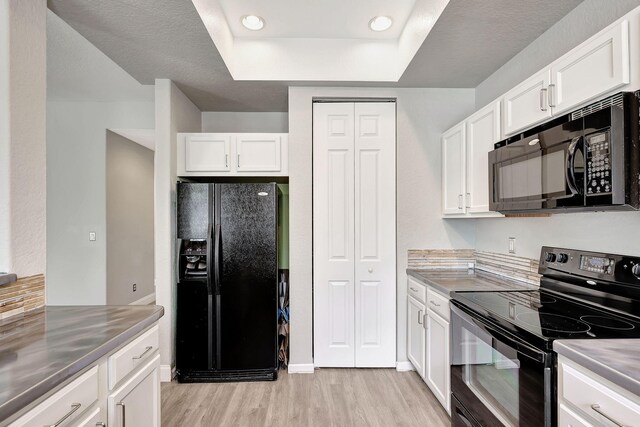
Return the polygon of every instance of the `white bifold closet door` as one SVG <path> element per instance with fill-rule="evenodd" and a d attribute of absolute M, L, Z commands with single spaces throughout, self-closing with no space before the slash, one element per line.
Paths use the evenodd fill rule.
<path fill-rule="evenodd" d="M 396 111 L 394 102 L 363 102 L 359 103 L 315 103 L 313 110 L 313 227 L 314 255 L 314 364 L 319 367 L 394 367 L 396 362 Z"/>

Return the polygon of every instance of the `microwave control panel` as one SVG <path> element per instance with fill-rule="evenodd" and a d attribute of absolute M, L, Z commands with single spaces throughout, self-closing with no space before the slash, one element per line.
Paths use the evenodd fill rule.
<path fill-rule="evenodd" d="M 592 196 L 606 194 L 610 193 L 612 188 L 611 171 L 611 154 L 609 132 L 605 131 L 591 134 L 586 137 L 585 150 L 585 154 L 587 166 L 586 170 L 587 174 L 586 178 L 587 184 L 587 196 Z"/>

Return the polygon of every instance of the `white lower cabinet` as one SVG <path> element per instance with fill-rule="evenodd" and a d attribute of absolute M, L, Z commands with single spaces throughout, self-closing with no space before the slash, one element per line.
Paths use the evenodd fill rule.
<path fill-rule="evenodd" d="M 426 373 L 425 377 L 427 384 L 436 397 L 449 413 L 450 409 L 450 372 L 449 349 L 449 322 L 444 319 L 430 308 L 428 308 L 426 317 L 427 321 L 426 328 Z"/>
<path fill-rule="evenodd" d="M 558 363 L 558 375 L 559 379 L 558 394 L 558 426 L 563 427 L 601 426 L 605 427 L 626 426 L 638 426 L 640 418 L 640 397 L 622 388 L 593 372 L 560 355 Z"/>
<path fill-rule="evenodd" d="M 134 426 L 139 427 L 154 427 L 160 425 L 160 380 L 159 376 L 160 362 L 160 357 L 157 353 L 154 358 L 141 368 L 108 397 L 109 426 L 118 427 Z"/>
<path fill-rule="evenodd" d="M 450 369 L 449 344 L 450 340 L 449 311 L 449 298 L 409 277 L 408 281 L 407 326 L 407 357 L 434 395 L 440 402 L 450 415 Z M 424 302 L 418 299 L 427 295 Z"/>
<path fill-rule="evenodd" d="M 424 378 L 425 372 L 425 305 L 421 302 L 409 295 L 407 312 L 408 318 L 408 343 L 407 354 L 410 361 L 420 376 Z"/>
<path fill-rule="evenodd" d="M 47 398 L 31 408 L 9 426 L 13 427 L 52 426 L 101 427 L 160 427 L 160 391 L 158 337 L 158 325 L 156 324 L 109 354 L 100 359 L 92 366 L 56 390 Z M 125 364 L 123 358 L 130 358 L 133 364 Z M 108 378 L 117 379 L 118 382 L 109 384 Z M 119 366 L 118 372 L 114 371 L 114 366 Z"/>

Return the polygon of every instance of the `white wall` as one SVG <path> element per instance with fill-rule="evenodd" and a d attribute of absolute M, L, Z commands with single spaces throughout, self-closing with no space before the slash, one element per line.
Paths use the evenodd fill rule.
<path fill-rule="evenodd" d="M 153 87 L 140 84 L 57 16 L 49 11 L 47 15 L 47 177 L 47 303 L 51 305 L 74 304 L 106 304 L 106 137 L 108 128 L 154 128 Z M 97 240 L 91 243 L 88 238 L 90 230 L 97 233 Z M 77 86 L 64 82 L 74 81 L 74 75 Z"/>
<path fill-rule="evenodd" d="M 176 170 L 177 132 L 201 132 L 201 112 L 169 79 L 157 79 L 155 86 L 156 101 L 155 112 L 156 124 L 155 175 L 155 261 L 156 303 L 165 307 L 165 313 L 160 323 L 161 381 L 171 381 L 171 369 L 175 364 L 175 320 L 176 298 L 175 249 L 176 241 Z"/>
<path fill-rule="evenodd" d="M 46 2 L 39 0 L 0 0 L 0 182 L 0 239 L 0 270 L 16 273 L 20 278 L 45 273 L 46 257 L 46 144 Z"/>
<path fill-rule="evenodd" d="M 476 87 L 476 108 L 480 108 L 533 74 L 552 62 L 640 4 L 640 0 L 585 0 L 549 29 Z"/>
<path fill-rule="evenodd" d="M 154 151 L 112 132 L 107 132 L 106 155 L 106 207 L 107 211 L 106 222 L 107 229 L 106 238 L 106 304 L 111 305 L 126 305 L 145 297 L 155 295 L 154 278 Z M 132 289 L 135 282 L 137 290 Z"/>
<path fill-rule="evenodd" d="M 538 259 L 541 246 L 548 245 L 616 253 L 640 255 L 640 247 L 637 243 L 640 236 L 640 213 L 626 213 L 602 212 L 600 213 L 583 213 L 561 214 L 540 218 L 517 218 L 479 219 L 476 223 L 476 249 L 504 253 L 508 253 L 508 237 L 516 237 L 516 255 Z M 482 83 L 476 89 L 476 106 L 481 107 L 574 47 L 639 5 L 640 0 L 586 0 L 577 7 Z"/>
<path fill-rule="evenodd" d="M 406 280 L 407 250 L 413 248 L 474 248 L 474 221 L 444 221 L 440 218 L 441 188 L 441 161 L 440 134 L 474 110 L 474 89 L 430 89 L 334 88 L 291 87 L 289 91 L 289 125 L 290 175 L 289 193 L 290 213 L 290 290 L 291 312 L 290 365 L 305 365 L 313 363 L 312 346 L 313 338 L 312 279 L 312 97 L 386 97 L 397 98 L 397 262 L 397 357 L 398 361 L 406 361 Z"/>
<path fill-rule="evenodd" d="M 263 132 L 284 133 L 288 132 L 288 113 L 284 112 L 202 112 L 202 132 Z"/>

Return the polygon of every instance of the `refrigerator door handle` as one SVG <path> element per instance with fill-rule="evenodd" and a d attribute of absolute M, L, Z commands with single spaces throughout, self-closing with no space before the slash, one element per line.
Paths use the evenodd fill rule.
<path fill-rule="evenodd" d="M 220 288 L 221 284 L 220 277 L 220 257 L 221 253 L 220 249 L 221 237 L 221 227 L 218 223 L 215 227 L 214 248 L 214 275 L 216 295 L 220 295 Z"/>
<path fill-rule="evenodd" d="M 206 258 L 207 278 L 207 285 L 208 295 L 212 295 L 213 291 L 212 286 L 211 268 L 212 250 L 212 226 L 210 223 L 208 227 L 207 240 L 207 254 Z"/>

